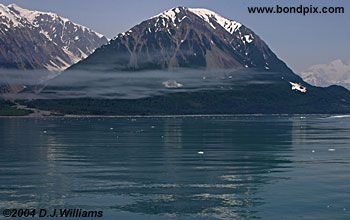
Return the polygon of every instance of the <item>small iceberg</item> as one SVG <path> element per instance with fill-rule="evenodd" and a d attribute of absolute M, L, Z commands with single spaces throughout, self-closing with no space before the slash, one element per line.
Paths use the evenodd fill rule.
<path fill-rule="evenodd" d="M 328 117 L 329 118 L 349 118 L 350 116 L 350 115 L 336 115 Z"/>
<path fill-rule="evenodd" d="M 162 84 L 167 88 L 180 88 L 184 86 L 182 84 L 177 82 L 174 80 L 167 80 L 169 81 L 164 81 Z"/>
<path fill-rule="evenodd" d="M 307 88 L 298 83 L 288 82 L 291 84 L 292 88 L 290 89 L 295 90 L 296 90 L 300 92 L 305 93 L 307 92 Z"/>
<path fill-rule="evenodd" d="M 198 154 L 203 155 L 205 153 L 203 151 L 199 151 Z"/>

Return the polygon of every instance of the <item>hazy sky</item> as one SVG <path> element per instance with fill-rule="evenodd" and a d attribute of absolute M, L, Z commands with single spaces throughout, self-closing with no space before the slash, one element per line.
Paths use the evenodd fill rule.
<path fill-rule="evenodd" d="M 137 0 L 45 0 L 0 0 L 0 3 L 5 4 L 15 3 L 25 8 L 55 12 L 75 22 L 89 27 L 105 35 L 110 38 L 128 29 L 146 19 L 167 9 L 178 6 L 195 7 L 201 7 L 210 9 L 226 17 L 240 22 L 250 28 L 262 38 L 266 41 L 273 51 L 291 67 L 296 71 L 300 71 L 311 65 L 321 63 L 326 63 L 332 60 L 339 59 L 350 62 L 350 0 L 296 0 L 292 1 L 282 0 L 195 0 L 149 0 L 145 1 Z M 302 4 L 305 6 L 311 5 L 316 6 L 343 6 L 345 9 L 345 14 L 331 14 L 323 15 L 317 14 L 304 16 L 296 14 L 249 14 L 247 10 L 247 6 L 273 6 L 277 4 L 284 6 L 298 6 Z"/>

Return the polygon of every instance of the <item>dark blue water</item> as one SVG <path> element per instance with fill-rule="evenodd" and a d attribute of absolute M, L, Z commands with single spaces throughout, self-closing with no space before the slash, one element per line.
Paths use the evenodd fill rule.
<path fill-rule="evenodd" d="M 302 117 L 298 116 L 239 116 L 233 117 L 93 118 L 0 118 L 0 209 L 11 208 L 79 208 L 89 210 L 103 210 L 103 219 L 350 219 L 350 117 L 310 116 Z"/>

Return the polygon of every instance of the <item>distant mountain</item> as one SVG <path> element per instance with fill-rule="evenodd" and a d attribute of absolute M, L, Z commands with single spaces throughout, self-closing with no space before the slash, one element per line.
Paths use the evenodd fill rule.
<path fill-rule="evenodd" d="M 91 54 L 95 49 L 108 42 L 107 38 L 85 27 L 72 22 L 65 18 L 61 17 L 54 13 L 46 12 L 33 11 L 25 9 L 13 4 L 6 6 L 0 4 L 0 68 L 23 69 L 46 69 L 50 71 L 60 71 L 66 68 Z"/>
<path fill-rule="evenodd" d="M 305 81 L 313 85 L 318 86 L 326 87 L 332 85 L 340 85 L 345 87 L 350 90 L 350 65 L 338 59 L 331 62 L 327 64 L 320 64 L 311 66 L 300 74 Z"/>
<path fill-rule="evenodd" d="M 86 59 L 73 66 L 72 69 L 79 69 L 122 70 L 168 69 L 180 67 L 193 68 L 229 69 L 227 68 L 254 68 L 263 70 L 280 71 L 292 73 L 285 63 L 275 55 L 261 38 L 248 28 L 236 21 L 224 18 L 216 13 L 206 9 L 194 9 L 183 7 L 177 7 L 164 12 L 158 15 L 144 21 L 132 28 L 128 31 L 117 36 L 107 44 L 98 49 L 90 56 Z"/>

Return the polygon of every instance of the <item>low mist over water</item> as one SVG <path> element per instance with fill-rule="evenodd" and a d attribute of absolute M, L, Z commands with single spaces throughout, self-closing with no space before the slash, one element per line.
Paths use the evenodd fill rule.
<path fill-rule="evenodd" d="M 11 94 L 7 96 L 23 99 L 51 99 L 74 98 L 111 98 L 134 99 L 164 94 L 174 92 L 190 92 L 202 90 L 228 90 L 241 89 L 241 86 L 255 84 L 268 84 L 275 83 L 273 77 L 278 77 L 281 81 L 281 73 L 265 72 L 259 72 L 240 70 L 203 70 L 179 69 L 178 70 L 164 71 L 111 72 L 75 71 L 64 72 L 60 75 L 48 72 L 26 71 L 16 71 L 1 73 L 3 83 L 10 85 L 23 85 L 25 89 L 20 93 L 15 95 Z"/>

